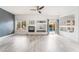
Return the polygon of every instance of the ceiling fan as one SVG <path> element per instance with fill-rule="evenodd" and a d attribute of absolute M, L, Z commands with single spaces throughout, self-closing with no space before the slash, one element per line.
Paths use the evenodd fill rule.
<path fill-rule="evenodd" d="M 37 11 L 40 15 L 42 13 L 41 10 L 45 7 L 43 6 L 36 6 L 36 8 L 32 9 L 29 10 L 33 11 Z"/>

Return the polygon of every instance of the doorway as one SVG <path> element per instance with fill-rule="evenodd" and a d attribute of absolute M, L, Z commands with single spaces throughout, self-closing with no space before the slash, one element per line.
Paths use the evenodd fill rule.
<path fill-rule="evenodd" d="M 26 20 L 17 20 L 16 23 L 15 27 L 17 27 L 15 29 L 16 33 L 22 34 L 26 33 Z"/>

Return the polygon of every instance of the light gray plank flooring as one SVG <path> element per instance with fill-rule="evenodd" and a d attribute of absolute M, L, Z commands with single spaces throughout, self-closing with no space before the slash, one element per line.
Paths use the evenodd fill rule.
<path fill-rule="evenodd" d="M 73 41 L 68 39 L 63 39 L 65 38 L 54 33 L 51 34 L 47 35 L 13 35 L 7 38 L 6 38 L 2 41 L 0 41 L 0 52 L 78 52 L 79 50 L 79 43 Z"/>

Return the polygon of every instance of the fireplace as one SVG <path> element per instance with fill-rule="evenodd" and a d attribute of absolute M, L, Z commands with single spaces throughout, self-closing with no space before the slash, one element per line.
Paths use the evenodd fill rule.
<path fill-rule="evenodd" d="M 35 32 L 35 26 L 28 26 L 28 32 Z"/>

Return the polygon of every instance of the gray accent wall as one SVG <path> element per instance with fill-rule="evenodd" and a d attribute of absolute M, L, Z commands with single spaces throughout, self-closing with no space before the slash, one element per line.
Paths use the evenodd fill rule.
<path fill-rule="evenodd" d="M 0 37 L 8 35 L 14 33 L 14 30 L 15 26 L 14 28 L 15 22 L 15 20 L 14 15 L 0 8 Z"/>

